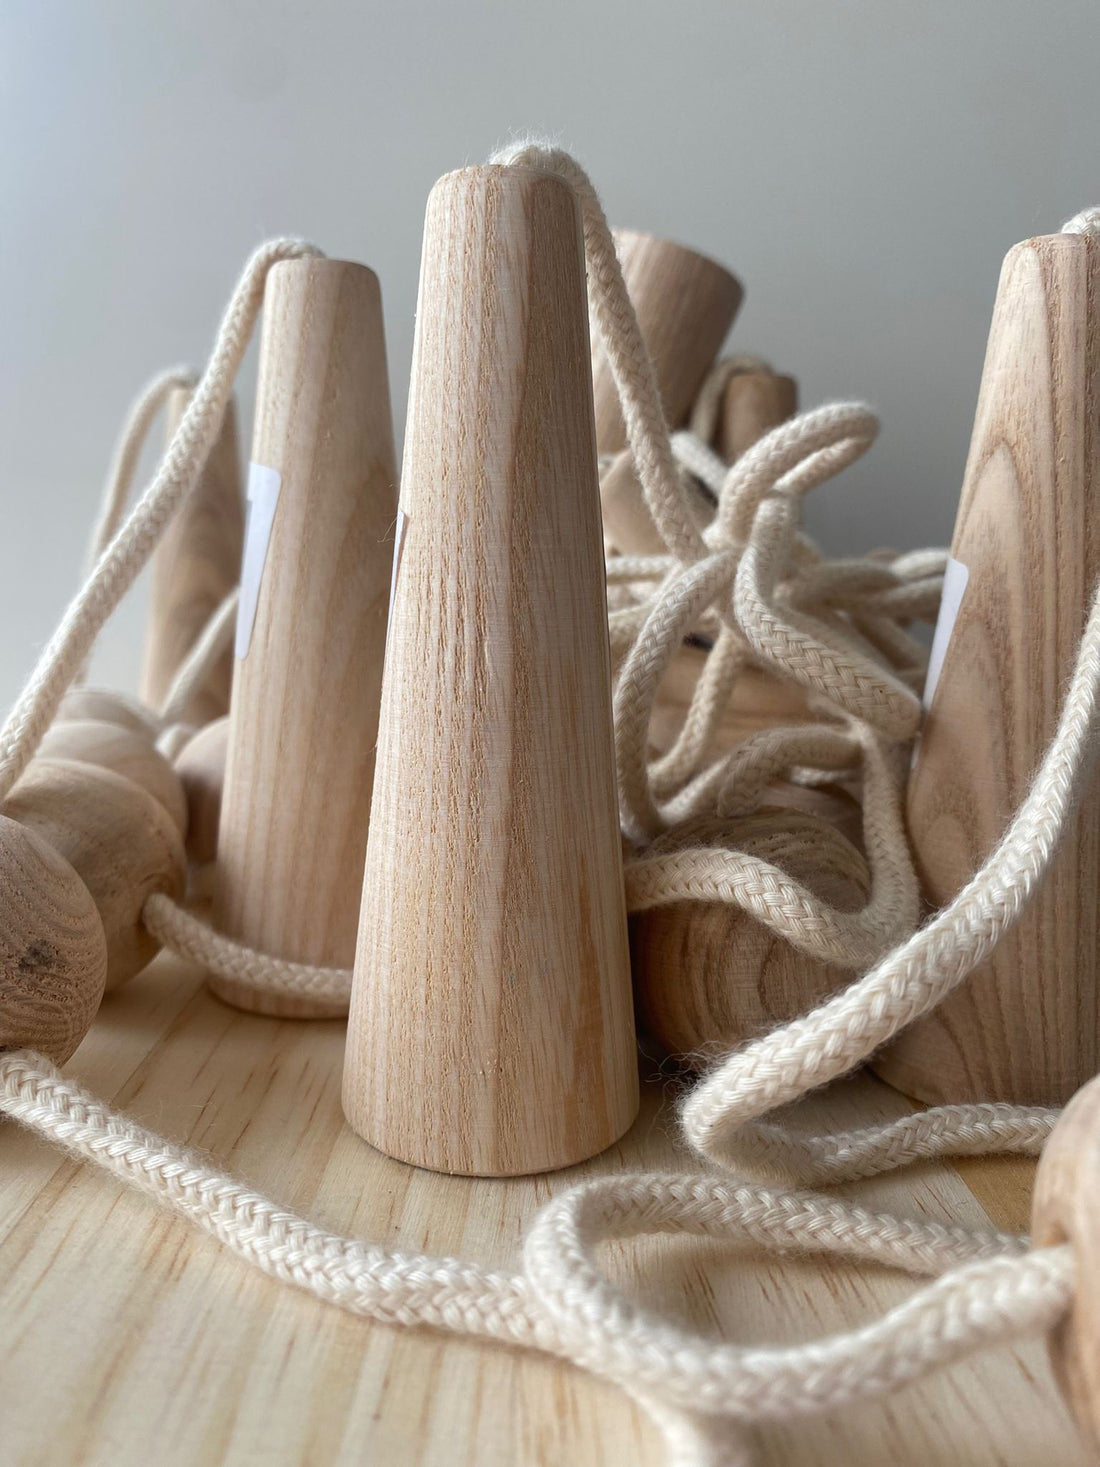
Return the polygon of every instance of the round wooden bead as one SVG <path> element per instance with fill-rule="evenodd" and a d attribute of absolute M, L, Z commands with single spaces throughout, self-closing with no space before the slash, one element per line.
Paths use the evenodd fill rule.
<path fill-rule="evenodd" d="M 74 1052 L 92 1023 L 104 990 L 107 968 L 107 946 L 103 925 L 92 896 L 73 868 L 39 834 L 0 814 L 0 1049 L 31 1048 L 62 1064 Z"/>
<path fill-rule="evenodd" d="M 687 1056 L 731 1047 L 766 1028 L 795 1017 L 852 979 L 849 970 L 806 956 L 737 905 L 717 902 L 679 901 L 630 915 L 632 965 L 640 1020 L 668 1053 Z M 821 899 L 842 910 L 855 911 L 866 903 L 871 881 L 865 859 L 848 838 L 826 821 L 800 810 L 768 808 L 747 817 L 719 821 L 710 817 L 685 824 L 652 844 L 651 855 L 704 843 L 750 853 L 777 865 Z"/>
<path fill-rule="evenodd" d="M 155 741 L 158 731 L 156 714 L 137 699 L 115 691 L 84 687 L 74 687 L 65 692 L 54 722 L 96 720 L 114 723 L 145 735 L 151 742 Z"/>
<path fill-rule="evenodd" d="M 1032 1214 L 1032 1246 L 1038 1248 L 1070 1243 L 1075 1263 L 1074 1299 L 1068 1313 L 1050 1334 L 1049 1344 L 1052 1367 L 1060 1389 L 1092 1451 L 1089 1456 L 1100 1455 L 1100 1078 L 1091 1081 L 1076 1093 L 1061 1116 L 1042 1153 L 1036 1178 Z"/>
<path fill-rule="evenodd" d="M 229 715 L 210 722 L 199 730 L 182 749 L 175 761 L 175 771 L 182 784 L 188 811 L 188 821 L 186 847 L 189 858 L 198 866 L 214 861 L 216 854 L 229 734 Z"/>
<path fill-rule="evenodd" d="M 109 769 L 136 783 L 157 799 L 169 814 L 183 836 L 187 832 L 188 810 L 183 784 L 170 763 L 149 741 L 146 735 L 117 723 L 94 718 L 55 723 L 48 731 L 39 747 L 39 757 L 75 761 Z"/>
<path fill-rule="evenodd" d="M 143 788 L 111 770 L 73 761 L 33 760 L 4 806 L 4 813 L 44 838 L 72 866 L 92 895 L 106 933 L 108 961 L 107 988 L 114 988 L 135 975 L 154 958 L 160 946 L 143 925 L 141 915 L 145 900 L 153 891 L 181 897 L 185 886 L 185 856 L 179 831 L 161 804 Z"/>

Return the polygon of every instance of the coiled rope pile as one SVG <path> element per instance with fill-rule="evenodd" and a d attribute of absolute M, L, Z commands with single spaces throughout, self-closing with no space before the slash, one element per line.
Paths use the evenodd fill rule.
<path fill-rule="evenodd" d="M 825 1410 L 886 1393 L 977 1348 L 1050 1327 L 1067 1309 L 1074 1283 L 1069 1247 L 1028 1251 L 1025 1239 L 885 1216 L 820 1194 L 749 1180 L 746 1169 L 761 1164 L 806 1187 L 866 1177 L 921 1158 L 995 1151 L 1037 1152 L 1057 1113 L 997 1105 L 945 1107 L 865 1131 L 797 1139 L 765 1118 L 776 1108 L 850 1070 L 963 981 L 1016 919 L 1047 867 L 1092 747 L 1100 673 L 1100 596 L 1092 607 L 1056 733 L 1028 795 L 992 855 L 953 902 L 917 931 L 917 888 L 902 826 L 899 793 L 908 742 L 917 730 L 922 653 L 905 624 L 933 613 L 943 566 L 942 553 L 827 562 L 799 531 L 800 496 L 865 452 L 878 426 L 863 405 L 832 405 L 803 414 L 771 433 L 729 468 L 706 449 L 703 432 L 670 438 L 601 205 L 586 175 L 567 154 L 522 144 L 495 159 L 554 171 L 573 185 L 582 204 L 592 317 L 616 376 L 636 471 L 668 555 L 609 561 L 618 774 L 630 904 L 636 908 L 691 896 L 737 903 L 808 953 L 841 956 L 865 975 L 811 1012 L 717 1062 L 681 1105 L 684 1141 L 715 1168 L 705 1174 L 608 1176 L 574 1188 L 545 1206 L 528 1233 L 519 1275 L 492 1274 L 460 1260 L 401 1254 L 316 1228 L 106 1107 L 32 1051 L 0 1053 L 0 1109 L 174 1208 L 260 1269 L 350 1310 L 392 1324 L 421 1325 L 553 1352 L 622 1385 L 651 1413 L 676 1467 L 731 1467 L 749 1462 L 752 1424 Z M 821 1251 L 939 1277 L 875 1323 L 852 1333 L 784 1349 L 743 1348 L 694 1335 L 625 1298 L 602 1276 L 595 1257 L 601 1241 L 675 1231 L 785 1251 Z M 22 774 L 103 625 L 135 578 L 210 453 L 274 262 L 317 251 L 300 241 L 276 240 L 253 255 L 232 298 L 208 365 L 150 486 L 120 526 L 138 441 L 170 376 L 153 385 L 129 423 L 101 528 L 101 553 L 0 733 L 0 800 Z M 724 816 L 756 809 L 773 778 L 809 783 L 860 772 L 872 893 L 862 912 L 838 913 L 762 857 L 708 845 L 649 853 L 659 835 L 700 814 Z M 147 927 L 174 951 L 248 983 L 347 1000 L 349 973 L 276 961 L 227 941 L 161 895 L 144 909 Z M 804 687 L 818 721 L 768 730 L 717 756 L 709 752 L 716 722 L 743 667 L 765 667 Z M 683 727 L 671 749 L 653 759 L 646 736 L 662 675 L 689 633 L 712 647 Z M 223 643 L 233 612 L 224 606 L 181 678 L 186 682 Z M 713 515 L 700 516 L 699 484 L 714 497 Z M 184 701 L 175 689 L 165 721 Z"/>

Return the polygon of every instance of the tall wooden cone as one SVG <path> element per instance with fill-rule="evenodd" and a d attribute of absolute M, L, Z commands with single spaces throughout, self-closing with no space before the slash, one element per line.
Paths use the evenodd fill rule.
<path fill-rule="evenodd" d="M 344 1077 L 344 1111 L 359 1134 L 391 1156 L 434 1169 L 478 1175 L 516 1174 L 565 1166 L 598 1152 L 624 1133 L 637 1111 L 637 1076 L 613 759 L 609 661 L 581 228 L 577 200 L 563 181 L 520 167 L 490 165 L 449 174 L 436 185 L 428 202 L 377 765 Z"/>
<path fill-rule="evenodd" d="M 244 517 L 235 407 L 230 400 L 220 433 L 197 483 L 169 525 L 154 554 L 141 690 L 143 701 L 158 708 L 169 691 L 174 676 L 217 607 L 236 585 L 240 574 Z M 211 670 L 183 713 L 183 721 L 201 725 L 227 713 L 233 669 L 232 653 L 228 651 Z M 166 405 L 167 436 L 170 441 L 186 409 L 191 394 L 184 388 L 175 388 Z"/>
<path fill-rule="evenodd" d="M 350 967 L 353 958 L 374 763 L 396 500 L 396 479 L 380 292 L 376 275 L 361 265 L 318 258 L 277 263 L 266 283 L 250 489 L 250 519 L 244 563 L 226 768 L 217 846 L 215 921 L 224 933 L 268 954 L 302 963 Z M 241 1007 L 288 1016 L 322 1016 L 340 1011 L 340 1004 L 309 997 L 264 995 L 246 984 L 212 977 L 214 992 Z"/>
<path fill-rule="evenodd" d="M 933 650 L 931 702 L 909 791 L 909 826 L 927 896 L 936 907 L 950 900 L 988 855 L 1023 797 L 1055 729 L 1100 565 L 1100 242 L 1075 234 L 1027 240 L 1009 252 L 1002 271 L 958 517 L 937 643 L 947 648 L 937 682 Z M 993 955 L 932 1014 L 902 1035 L 876 1062 L 878 1073 L 907 1093 L 926 1101 L 1004 1100 L 1025 1103 L 1061 1104 L 1100 1068 L 1100 995 L 1098 991 L 1100 859 L 1100 781 L 1094 773 L 1080 791 L 1075 813 L 1045 881 Z"/>

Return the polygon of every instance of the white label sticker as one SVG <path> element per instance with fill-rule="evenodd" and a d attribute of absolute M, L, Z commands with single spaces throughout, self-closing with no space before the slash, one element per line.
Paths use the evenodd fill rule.
<path fill-rule="evenodd" d="M 407 523 L 407 517 L 399 507 L 395 524 L 395 546 L 391 577 L 391 583 L 387 627 L 387 640 L 388 638 L 389 626 L 392 621 L 395 595 Z"/>
<path fill-rule="evenodd" d="M 967 585 L 970 572 L 965 565 L 949 556 L 945 571 L 941 602 L 929 657 L 923 700 L 925 709 L 930 707 L 937 687 L 947 650 Z"/>
<path fill-rule="evenodd" d="M 235 654 L 238 659 L 246 658 L 249 649 L 269 542 L 281 487 L 281 474 L 269 467 L 251 461 L 247 488 L 248 510 L 241 574 L 240 597 L 236 630 Z"/>

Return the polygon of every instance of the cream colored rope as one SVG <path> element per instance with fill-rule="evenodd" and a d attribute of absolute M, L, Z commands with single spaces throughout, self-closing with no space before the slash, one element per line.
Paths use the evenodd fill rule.
<path fill-rule="evenodd" d="M 592 312 L 618 383 L 635 469 L 669 555 L 610 562 L 612 644 L 620 658 L 614 703 L 623 825 L 635 848 L 626 875 L 634 903 L 655 904 L 687 894 L 737 902 L 808 951 L 841 951 L 875 964 L 865 976 L 811 1014 L 753 1042 L 715 1066 L 682 1105 L 685 1140 L 715 1170 L 678 1176 L 612 1175 L 568 1190 L 543 1208 L 528 1235 L 521 1274 L 494 1274 L 462 1261 L 406 1255 L 326 1232 L 281 1209 L 191 1153 L 114 1114 L 33 1052 L 0 1054 L 0 1109 L 170 1206 L 270 1275 L 388 1324 L 421 1325 L 553 1352 L 624 1386 L 650 1413 L 677 1467 L 724 1467 L 750 1459 L 746 1428 L 880 1396 L 975 1349 L 1049 1327 L 1064 1314 L 1073 1292 L 1073 1260 L 1067 1247 L 1028 1252 L 1023 1240 L 871 1212 L 847 1201 L 730 1176 L 727 1167 L 763 1164 L 806 1182 L 839 1183 L 926 1158 L 1000 1150 L 1035 1152 L 1053 1123 L 1053 1112 L 1000 1106 L 946 1107 L 857 1133 L 799 1139 L 763 1119 L 774 1109 L 847 1070 L 963 980 L 1016 918 L 1045 871 L 1090 753 L 1100 675 L 1100 595 L 1091 613 L 1057 732 L 1030 793 L 995 852 L 960 895 L 927 925 L 884 952 L 915 921 L 914 887 L 897 805 L 902 758 L 918 714 L 913 685 L 922 657 L 903 624 L 932 610 L 943 561 L 938 553 L 829 564 L 798 529 L 798 498 L 866 449 L 878 425 L 860 404 L 820 408 L 776 429 L 732 466 L 720 465 L 698 441 L 671 440 L 604 217 L 589 181 L 573 160 L 557 151 L 521 145 L 500 156 L 564 176 L 581 197 Z M 693 1334 L 623 1297 L 601 1274 L 595 1254 L 602 1241 L 660 1232 L 691 1233 L 783 1251 L 826 1252 L 937 1278 L 871 1326 L 788 1349 L 741 1347 Z M 153 484 L 101 556 L 0 735 L 0 796 L 25 767 L 71 678 L 210 450 L 270 263 L 310 248 L 281 240 L 254 255 L 233 300 L 212 359 Z M 807 781 L 856 766 L 862 771 L 872 894 L 862 914 L 834 914 L 777 867 L 749 853 L 697 847 L 664 861 L 657 841 L 689 813 L 750 809 L 777 772 Z M 145 906 L 147 924 L 165 942 L 229 976 L 290 992 L 323 992 L 341 1005 L 349 975 L 280 962 L 240 948 L 158 896 Z M 807 689 L 818 726 L 769 732 L 730 756 L 709 754 L 715 722 L 744 665 L 769 668 Z M 715 649 L 672 754 L 651 761 L 645 738 L 664 671 L 688 634 L 709 639 Z M 712 523 L 701 529 L 690 511 L 680 465 L 709 482 L 717 503 Z"/>

